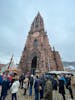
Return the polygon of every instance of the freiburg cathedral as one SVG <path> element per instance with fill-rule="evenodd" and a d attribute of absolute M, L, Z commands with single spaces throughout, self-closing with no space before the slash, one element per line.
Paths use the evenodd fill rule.
<path fill-rule="evenodd" d="M 29 32 L 27 38 L 22 54 L 19 64 L 19 66 L 23 72 L 28 72 L 32 74 L 35 74 L 36 70 L 39 70 L 41 72 L 46 72 L 52 70 L 50 71 L 55 70 L 63 70 L 63 67 L 61 59 L 58 51 L 55 51 L 55 49 L 51 47 L 50 43 L 49 42 L 47 33 L 44 28 L 44 22 L 42 17 L 39 12 L 36 17 L 35 15 L 35 17 L 31 25 L 30 31 Z"/>

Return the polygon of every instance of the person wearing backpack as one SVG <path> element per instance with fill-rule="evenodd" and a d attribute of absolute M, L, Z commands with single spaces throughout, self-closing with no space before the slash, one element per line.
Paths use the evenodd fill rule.
<path fill-rule="evenodd" d="M 71 99 L 75 98 L 73 96 L 72 86 L 71 88 L 71 75 L 67 75 L 65 76 L 66 82 L 66 87 L 69 91 L 71 98 Z"/>
<path fill-rule="evenodd" d="M 57 91 L 58 81 L 57 82 L 57 78 L 54 74 L 52 82 L 52 86 L 53 90 Z"/>
<path fill-rule="evenodd" d="M 60 75 L 58 81 L 59 79 L 59 93 L 62 95 L 63 99 L 64 100 L 66 100 L 65 95 L 65 91 L 66 81 L 64 75 L 65 74 L 62 74 Z"/>
<path fill-rule="evenodd" d="M 58 91 L 57 92 L 58 88 L 58 80 L 56 75 L 53 75 L 52 83 L 53 95 L 53 100 L 58 100 L 58 95 L 57 97 L 58 93 L 57 95 Z"/>

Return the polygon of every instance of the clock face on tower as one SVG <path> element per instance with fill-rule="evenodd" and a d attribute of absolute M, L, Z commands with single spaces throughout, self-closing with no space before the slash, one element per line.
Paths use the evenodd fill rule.
<path fill-rule="evenodd" d="M 40 33 L 38 32 L 34 32 L 32 36 L 34 37 L 38 37 Z"/>

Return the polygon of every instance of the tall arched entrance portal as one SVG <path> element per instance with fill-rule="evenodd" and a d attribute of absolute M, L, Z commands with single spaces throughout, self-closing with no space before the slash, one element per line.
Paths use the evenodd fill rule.
<path fill-rule="evenodd" d="M 36 49 L 34 50 L 32 50 L 29 56 L 29 61 L 30 61 L 29 65 L 30 63 L 29 67 L 30 65 L 30 70 L 31 74 L 35 75 L 36 73 L 36 69 L 37 71 L 40 67 L 39 63 L 40 63 L 41 56 L 39 51 Z"/>
<path fill-rule="evenodd" d="M 37 66 L 37 56 L 36 56 L 34 57 L 33 58 L 31 64 L 31 72 L 34 76 L 35 74 L 35 73 Z"/>

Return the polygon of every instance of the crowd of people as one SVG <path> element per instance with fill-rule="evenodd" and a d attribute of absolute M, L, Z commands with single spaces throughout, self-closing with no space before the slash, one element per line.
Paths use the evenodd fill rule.
<path fill-rule="evenodd" d="M 67 89 L 69 92 L 70 96 L 72 100 L 74 99 L 72 90 L 71 81 L 71 76 L 73 75 L 69 75 L 61 74 L 57 76 L 56 74 L 50 75 L 44 75 L 46 74 L 40 75 L 36 75 L 36 77 L 32 75 L 30 76 L 25 76 L 23 73 L 20 77 L 20 84 L 21 88 L 24 88 L 24 95 L 26 95 L 26 92 L 29 88 L 29 96 L 32 96 L 32 90 L 33 88 L 35 99 L 36 100 L 43 100 L 41 99 L 48 100 L 53 100 L 53 93 L 54 94 L 57 94 L 58 91 L 61 95 L 63 99 L 64 100 L 66 100 L 65 95 L 65 91 L 66 93 L 65 89 Z M 54 100 L 56 100 L 56 96 L 57 95 L 54 96 L 55 98 Z"/>
<path fill-rule="evenodd" d="M 66 100 L 65 95 L 65 88 L 68 89 L 68 90 L 70 94 L 71 99 L 74 100 L 72 89 L 71 84 L 71 75 L 66 75 L 62 74 L 57 76 L 56 74 L 50 75 L 43 75 L 45 74 L 39 75 L 35 75 L 35 76 L 31 74 L 32 75 L 28 75 L 23 73 L 19 76 L 20 75 L 9 76 L 9 75 L 5 73 L 1 75 L 0 76 L 0 100 L 5 100 L 9 90 L 11 93 L 11 100 L 18 100 L 17 95 L 17 94 L 19 90 L 19 88 L 23 90 L 23 96 L 27 95 L 27 91 L 28 89 L 28 93 L 31 98 L 32 98 L 33 90 L 34 92 L 34 98 L 35 96 L 34 100 L 56 100 L 56 95 L 55 96 L 54 95 L 55 99 L 53 99 L 53 94 L 58 94 L 57 93 L 58 91 L 61 95 L 63 99 L 64 100 Z"/>
<path fill-rule="evenodd" d="M 12 76 L 11 76 L 6 73 L 4 73 L 0 75 L 0 100 L 5 100 L 7 95 L 8 95 L 8 91 L 11 91 L 11 100 L 15 100 L 13 99 L 17 100 L 17 94 L 19 87 L 20 83 L 19 82 L 19 76 L 16 75 Z"/>

